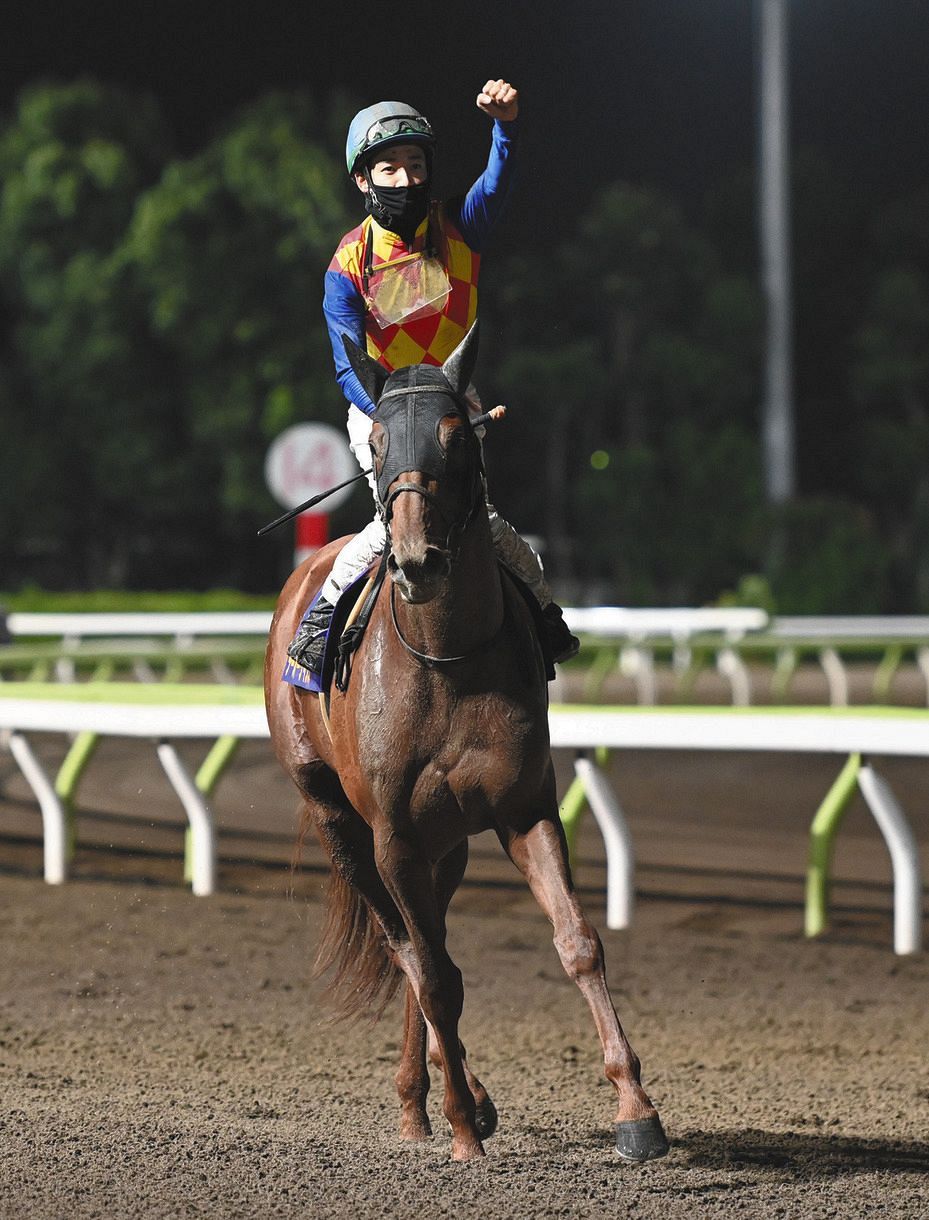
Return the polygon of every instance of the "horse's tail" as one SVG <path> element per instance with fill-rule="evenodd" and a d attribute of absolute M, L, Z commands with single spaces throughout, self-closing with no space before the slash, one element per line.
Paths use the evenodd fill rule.
<path fill-rule="evenodd" d="M 326 987 L 326 995 L 334 1005 L 337 1016 L 350 1017 L 370 1009 L 377 1019 L 396 994 L 405 976 L 394 961 L 381 929 L 365 899 L 333 868 L 330 875 L 326 922 L 320 939 L 314 970 L 314 978 L 332 973 Z"/>
<path fill-rule="evenodd" d="M 333 865 L 330 870 L 326 917 L 320 939 L 313 971 L 315 979 L 329 974 L 324 993 L 333 1008 L 333 1016 L 351 1017 L 370 1009 L 377 1020 L 397 992 L 405 976 L 394 961 L 380 925 L 363 897 Z M 309 799 L 304 807 L 291 862 L 292 875 L 299 869 L 306 837 L 314 825 L 309 796 L 312 786 L 312 768 L 303 773 L 298 772 L 294 779 Z M 372 873 L 377 872 L 373 854 L 373 843 L 369 843 L 367 865 Z M 345 799 L 337 780 L 332 777 L 341 797 Z M 317 775 L 316 786 L 323 782 Z"/>

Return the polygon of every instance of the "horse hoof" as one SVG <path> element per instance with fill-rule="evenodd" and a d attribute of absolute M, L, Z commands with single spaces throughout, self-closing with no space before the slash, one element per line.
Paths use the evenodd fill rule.
<path fill-rule="evenodd" d="M 480 1141 L 472 1141 L 468 1140 L 458 1141 L 453 1140 L 451 1156 L 452 1161 L 460 1163 L 483 1158 L 486 1154 Z"/>
<path fill-rule="evenodd" d="M 497 1129 L 498 1117 L 496 1109 L 492 1101 L 488 1097 L 487 1100 L 477 1105 L 475 1115 L 475 1125 L 478 1133 L 482 1140 L 492 1136 Z"/>
<path fill-rule="evenodd" d="M 668 1153 L 669 1146 L 659 1117 L 656 1115 L 647 1119 L 623 1121 L 615 1124 L 615 1137 L 617 1153 L 624 1160 L 635 1164 L 662 1157 Z"/>
<path fill-rule="evenodd" d="M 407 1124 L 401 1125 L 399 1136 L 400 1140 L 406 1142 L 422 1142 L 427 1141 L 432 1138 L 432 1130 L 428 1121 L 424 1124 Z"/>

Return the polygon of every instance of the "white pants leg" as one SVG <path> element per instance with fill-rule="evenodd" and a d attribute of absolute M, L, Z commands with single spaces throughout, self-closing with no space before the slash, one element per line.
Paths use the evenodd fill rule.
<path fill-rule="evenodd" d="M 487 506 L 493 543 L 498 559 L 528 585 L 543 609 L 553 600 L 545 577 L 541 559 L 510 524 L 499 515 L 487 498 Z M 382 554 L 386 541 L 386 532 L 379 513 L 339 554 L 321 590 L 322 595 L 333 605 L 341 592 Z M 372 425 L 372 419 L 355 406 L 350 404 L 347 419 L 350 447 L 362 470 L 371 470 L 373 459 L 368 441 Z M 467 398 L 474 403 L 473 412 L 478 415 L 481 410 L 480 401 L 473 386 L 469 386 Z M 373 473 L 367 477 L 373 494 L 376 488 Z"/>
<path fill-rule="evenodd" d="M 341 550 L 321 590 L 321 596 L 334 605 L 344 589 L 382 555 L 386 542 L 386 532 L 380 515 L 376 514 L 372 521 Z M 349 405 L 347 423 L 350 447 L 362 470 L 372 469 L 373 459 L 368 441 L 372 425 L 372 419 L 354 405 Z M 367 479 L 373 494 L 376 488 L 373 473 Z"/>

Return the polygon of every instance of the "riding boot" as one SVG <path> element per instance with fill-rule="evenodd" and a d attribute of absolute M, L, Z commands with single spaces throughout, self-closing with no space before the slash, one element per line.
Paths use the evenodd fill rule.
<path fill-rule="evenodd" d="M 580 648 L 580 640 L 571 633 L 563 617 L 562 608 L 553 601 L 542 609 L 542 615 L 545 623 L 548 642 L 554 663 L 562 663 L 576 656 Z"/>
<path fill-rule="evenodd" d="M 334 606 L 321 595 L 301 624 L 287 651 L 288 656 L 318 676 L 321 672 L 325 648 L 327 631 L 330 624 Z"/>

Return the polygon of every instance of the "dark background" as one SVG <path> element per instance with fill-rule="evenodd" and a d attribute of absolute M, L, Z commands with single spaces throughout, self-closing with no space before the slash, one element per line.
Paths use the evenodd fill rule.
<path fill-rule="evenodd" d="M 310 3 L 58 3 L 8 4 L 0 80 L 0 103 L 7 109 L 21 86 L 41 78 L 66 79 L 83 74 L 155 93 L 173 126 L 178 152 L 198 149 L 237 106 L 273 88 L 303 88 L 322 98 L 335 88 L 347 90 L 363 105 L 388 96 L 408 100 L 428 113 L 442 140 L 440 172 L 448 189 L 465 186 L 484 160 L 486 123 L 473 107 L 473 97 L 487 76 L 503 75 L 521 88 L 526 124 L 520 186 L 523 198 L 546 224 L 565 224 L 605 178 L 618 176 L 665 188 L 689 209 L 697 207 L 708 188 L 754 158 L 753 5 L 747 0 L 586 0 L 570 5 L 542 0 L 445 5 L 419 0 L 342 5 Z M 791 6 L 792 131 L 794 147 L 813 146 L 876 201 L 910 189 L 925 179 L 929 140 L 925 84 L 929 29 L 929 6 L 920 0 L 804 0 Z"/>
<path fill-rule="evenodd" d="M 763 311 L 757 264 L 755 17 L 753 0 L 587 0 L 581 3 L 363 4 L 48 3 L 6 5 L 0 63 L 0 113 L 11 125 L 0 210 L 0 437 L 0 585 L 209 587 L 218 581 L 258 590 L 276 587 L 291 559 L 286 538 L 258 546 L 253 531 L 275 513 L 259 468 L 270 439 L 297 418 L 344 419 L 319 308 L 321 273 L 339 236 L 360 214 L 358 195 L 330 161 L 354 109 L 390 97 L 420 106 L 438 131 L 437 195 L 466 190 L 486 161 L 489 125 L 473 101 L 487 77 L 505 76 L 520 88 L 522 129 L 516 187 L 481 274 L 481 386 L 486 396 L 515 408 L 488 463 L 496 503 L 518 528 L 546 539 L 546 564 L 564 598 L 643 604 L 699 602 L 735 595 L 795 613 L 929 609 L 929 122 L 924 98 L 929 6 L 922 0 L 795 0 L 789 5 L 797 494 L 783 514 L 764 500 L 761 431 Z M 108 132 L 145 105 L 108 87 L 154 96 L 161 120 L 129 143 L 144 168 L 133 191 L 100 196 L 81 158 L 81 95 Z M 308 187 L 274 151 L 274 114 L 303 147 L 324 148 L 317 231 L 301 228 Z M 19 151 L 25 86 L 57 83 L 35 104 L 51 106 L 22 146 L 42 150 L 35 161 Z M 337 534 L 355 529 L 370 506 L 361 490 L 333 521 Z M 131 251 L 124 241 L 143 199 L 152 207 Z M 223 142 L 251 131 L 242 159 Z"/>

